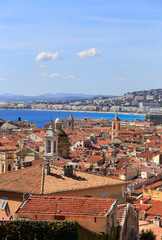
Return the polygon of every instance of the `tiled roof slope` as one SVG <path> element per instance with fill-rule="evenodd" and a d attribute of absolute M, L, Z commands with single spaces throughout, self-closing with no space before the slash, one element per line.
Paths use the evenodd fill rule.
<path fill-rule="evenodd" d="M 156 201 L 146 213 L 148 215 L 158 216 L 162 216 L 162 202 L 160 201 Z"/>
<path fill-rule="evenodd" d="M 126 204 L 121 204 L 123 205 L 118 205 L 117 208 L 117 221 L 120 226 L 122 220 L 124 211 L 126 207 Z"/>
<path fill-rule="evenodd" d="M 86 173 L 79 172 L 75 172 L 75 175 L 71 177 L 62 176 L 62 168 L 59 167 L 55 168 L 51 167 L 51 171 L 50 175 L 43 175 L 43 167 L 40 165 L 34 165 L 36 166 L 29 167 L 15 171 L 8 172 L 6 173 L 0 174 L 0 190 L 26 193 L 39 194 L 48 194 L 58 192 L 69 191 L 83 189 L 93 188 L 97 187 L 115 185 L 124 183 L 124 181 L 114 179 L 106 177 L 98 176 Z M 43 193 L 42 191 L 43 188 Z"/>
<path fill-rule="evenodd" d="M 139 232 L 141 232 L 144 228 L 144 231 L 151 229 L 152 229 L 152 230 L 156 236 L 156 240 L 161 240 L 162 232 L 162 228 L 155 225 L 146 221 L 141 221 L 140 219 L 139 224 Z"/>
<path fill-rule="evenodd" d="M 104 177 L 82 172 L 76 171 L 74 176 L 70 177 L 62 176 L 62 169 L 58 167 L 57 166 L 57 170 L 52 168 L 51 169 L 51 175 L 45 175 L 44 186 L 44 194 L 67 191 L 77 190 L 93 188 L 104 186 L 108 186 L 120 184 L 124 184 L 124 181 L 120 180 L 112 179 L 113 178 Z"/>
<path fill-rule="evenodd" d="M 152 184 L 145 187 L 145 189 L 155 189 L 161 186 L 162 186 L 162 181 L 158 181 L 158 182 Z"/>
<path fill-rule="evenodd" d="M 0 174 L 0 190 L 15 192 L 28 193 L 41 194 L 42 174 L 42 167 L 37 165 L 38 166 L 29 167 L 15 171 L 13 171 L 5 173 Z"/>
<path fill-rule="evenodd" d="M 17 212 L 20 213 L 24 213 L 43 214 L 47 214 L 68 215 L 79 215 L 100 216 L 105 216 L 105 215 L 111 206 L 116 200 L 117 199 L 107 198 L 98 198 L 82 197 L 78 197 L 56 196 L 50 196 L 46 195 L 42 196 L 37 195 L 33 195 L 19 208 Z"/>

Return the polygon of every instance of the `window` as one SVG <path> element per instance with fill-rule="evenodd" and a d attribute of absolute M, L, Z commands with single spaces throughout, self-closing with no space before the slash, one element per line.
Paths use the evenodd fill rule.
<path fill-rule="evenodd" d="M 56 141 L 54 141 L 54 153 L 56 153 Z"/>
<path fill-rule="evenodd" d="M 47 142 L 47 153 L 50 153 L 51 151 L 51 141 L 49 139 Z"/>
<path fill-rule="evenodd" d="M 95 224 L 97 220 L 95 216 L 94 219 Z"/>
<path fill-rule="evenodd" d="M 11 171 L 11 165 L 8 165 L 8 171 Z"/>
<path fill-rule="evenodd" d="M 2 200 L 0 206 L 1 210 L 5 210 L 6 207 L 8 202 L 8 198 L 6 197 L 2 197 Z"/>
<path fill-rule="evenodd" d="M 102 198 L 106 198 L 106 193 L 101 193 L 100 196 Z"/>

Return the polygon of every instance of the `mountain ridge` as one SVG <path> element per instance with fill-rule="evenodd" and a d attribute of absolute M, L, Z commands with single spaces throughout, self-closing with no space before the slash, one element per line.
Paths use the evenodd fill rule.
<path fill-rule="evenodd" d="M 106 95 L 98 95 L 84 94 L 66 93 L 56 93 L 54 94 L 50 93 L 34 96 L 28 96 L 15 94 L 5 93 L 0 95 L 0 101 L 7 101 L 5 102 L 16 101 L 18 102 L 23 101 L 44 101 L 61 100 L 68 100 L 91 99 L 101 97 L 112 97 L 114 96 Z"/>

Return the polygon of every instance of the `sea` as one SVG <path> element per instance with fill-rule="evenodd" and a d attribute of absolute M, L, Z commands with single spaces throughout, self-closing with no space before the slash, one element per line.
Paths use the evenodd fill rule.
<path fill-rule="evenodd" d="M 21 117 L 21 120 L 27 120 L 32 123 L 36 123 L 38 128 L 42 128 L 43 127 L 45 123 L 49 122 L 51 119 L 54 120 L 57 118 L 58 114 L 59 114 L 60 119 L 66 119 L 68 118 L 70 114 L 72 114 L 74 118 L 79 118 L 77 119 L 86 118 L 97 119 L 102 118 L 106 118 L 106 119 L 111 121 L 115 116 L 115 113 L 92 112 L 79 112 L 63 111 L 57 112 L 59 111 L 31 110 L 7 110 L 1 109 L 0 112 L 0 118 L 4 119 L 5 121 L 10 120 L 14 122 L 18 121 L 18 117 Z M 118 116 L 120 119 L 121 120 L 130 120 L 132 121 L 136 119 L 143 120 L 145 119 L 145 116 L 140 115 L 128 114 L 120 114 L 119 112 Z"/>

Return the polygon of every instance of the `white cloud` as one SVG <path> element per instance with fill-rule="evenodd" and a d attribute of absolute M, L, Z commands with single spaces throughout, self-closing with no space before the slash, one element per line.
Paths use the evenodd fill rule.
<path fill-rule="evenodd" d="M 83 59 L 89 57 L 95 57 L 101 55 L 101 51 L 96 49 L 97 48 L 92 48 L 85 50 L 78 53 L 77 54 L 79 57 Z"/>
<path fill-rule="evenodd" d="M 51 73 L 53 74 L 49 74 L 48 77 L 49 78 L 61 77 L 60 76 L 60 74 L 58 73 Z"/>
<path fill-rule="evenodd" d="M 0 81 L 5 81 L 7 79 L 5 78 L 0 78 Z"/>
<path fill-rule="evenodd" d="M 114 80 L 122 82 L 123 81 L 125 81 L 125 79 L 123 78 L 117 78 Z"/>
<path fill-rule="evenodd" d="M 59 56 L 57 52 L 53 53 L 49 52 L 42 52 L 40 53 L 36 56 L 35 61 L 52 61 L 57 59 L 58 57 L 59 59 Z"/>
<path fill-rule="evenodd" d="M 42 73 L 41 76 L 47 78 L 52 78 L 59 77 L 62 76 L 58 73 L 52 73 L 50 74 L 46 72 L 44 73 Z"/>
<path fill-rule="evenodd" d="M 69 75 L 63 78 L 66 79 L 75 79 L 77 77 L 73 75 Z"/>

